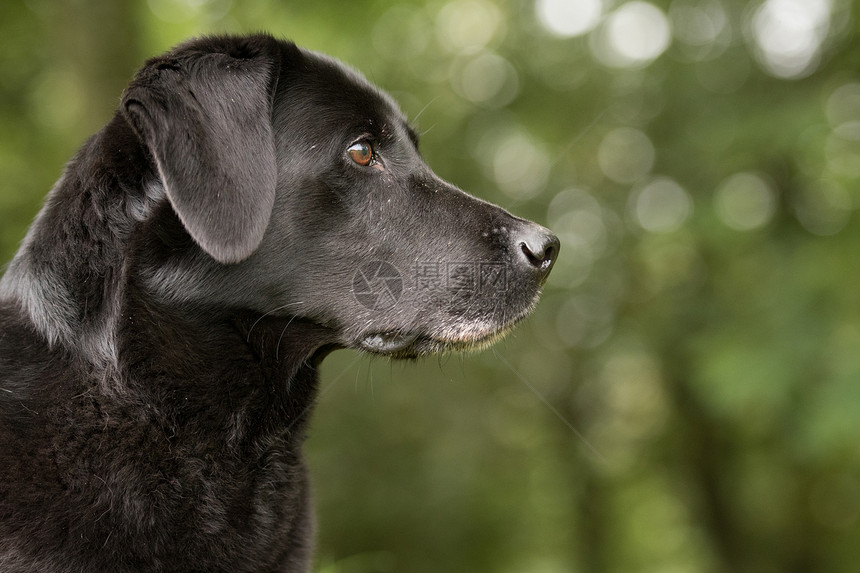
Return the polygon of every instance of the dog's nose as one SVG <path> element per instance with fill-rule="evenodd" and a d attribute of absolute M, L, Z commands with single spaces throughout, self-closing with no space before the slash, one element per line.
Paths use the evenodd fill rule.
<path fill-rule="evenodd" d="M 531 224 L 522 231 L 516 238 L 520 253 L 520 260 L 540 273 L 543 280 L 548 275 L 558 256 L 560 245 L 559 239 L 547 229 L 538 225 Z"/>

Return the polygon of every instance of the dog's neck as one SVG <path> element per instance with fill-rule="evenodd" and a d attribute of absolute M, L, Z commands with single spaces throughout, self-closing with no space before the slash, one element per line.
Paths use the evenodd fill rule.
<path fill-rule="evenodd" d="M 227 315 L 210 315 L 203 309 L 187 309 L 150 303 L 145 306 L 125 304 L 123 312 L 127 317 L 118 332 L 120 364 L 123 371 L 125 390 L 131 394 L 145 394 L 147 403 L 154 404 L 189 425 L 225 436 L 228 446 L 242 450 L 249 444 L 263 449 L 274 441 L 294 437 L 301 438 L 315 402 L 317 391 L 317 369 L 322 359 L 335 348 L 333 335 L 328 329 L 298 319 L 263 317 L 252 313 L 238 312 Z M 140 297 L 127 297 L 130 302 Z"/>
<path fill-rule="evenodd" d="M 293 379 L 313 377 L 317 363 L 333 347 L 334 339 L 325 328 L 288 317 L 274 318 L 235 309 L 210 309 L 184 301 L 159 300 L 159 293 L 140 291 L 149 288 L 145 274 L 151 267 L 138 254 L 147 248 L 139 239 L 152 234 L 140 230 L 151 222 L 153 211 L 165 207 L 150 157 L 124 120 L 119 115 L 86 143 L 73 161 L 78 168 L 67 170 L 54 189 L 0 283 L 0 303 L 18 305 L 50 349 L 72 353 L 102 372 L 104 384 L 116 386 L 131 378 L 130 368 L 157 368 L 159 356 L 182 352 L 180 364 L 201 364 L 227 346 L 225 338 L 243 339 L 248 356 L 237 357 L 236 364 L 246 371 L 255 370 L 269 384 L 297 392 Z M 188 384 L 217 384 L 217 380 L 183 374 Z M 135 303 L 146 293 L 147 306 Z"/>
<path fill-rule="evenodd" d="M 78 152 L 52 190 L 19 250 L 0 282 L 0 301 L 16 304 L 25 312 L 34 328 L 51 347 L 74 348 L 98 361 L 115 362 L 116 358 L 111 336 L 105 336 L 111 327 L 110 314 L 117 305 L 130 237 L 149 199 L 143 182 L 149 177 L 145 151 L 122 119 L 118 115 L 102 131 L 90 138 Z"/>

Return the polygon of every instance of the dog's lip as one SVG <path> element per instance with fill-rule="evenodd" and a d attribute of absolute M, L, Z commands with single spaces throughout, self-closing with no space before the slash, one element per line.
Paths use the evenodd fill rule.
<path fill-rule="evenodd" d="M 363 349 L 370 352 L 378 354 L 396 354 L 409 348 L 420 336 L 416 333 L 405 333 L 390 331 L 370 334 L 363 337 L 359 342 L 359 346 Z"/>
<path fill-rule="evenodd" d="M 459 329 L 455 328 L 450 330 L 436 333 L 393 329 L 373 331 L 360 337 L 355 343 L 346 345 L 375 354 L 396 358 L 414 358 L 448 352 L 479 351 L 491 346 L 506 336 L 517 324 L 531 313 L 537 300 L 537 295 L 532 303 L 511 319 L 502 323 L 485 324 L 483 328 L 470 328 L 466 325 Z"/>
<path fill-rule="evenodd" d="M 452 341 L 439 339 L 426 335 L 415 333 L 406 333 L 392 331 L 376 333 L 364 336 L 357 345 L 363 350 L 373 354 L 387 356 L 393 358 L 410 358 L 442 352 L 449 350 L 464 349 L 470 347 L 473 343 L 465 341 Z"/>
<path fill-rule="evenodd" d="M 396 332 L 397 331 L 380 332 L 364 336 L 358 343 L 359 348 L 368 352 L 393 358 L 413 358 L 435 354 L 449 352 L 481 350 L 493 344 L 502 338 L 513 328 L 513 324 L 508 324 L 494 330 L 471 336 L 459 338 L 440 338 L 424 334 Z"/>

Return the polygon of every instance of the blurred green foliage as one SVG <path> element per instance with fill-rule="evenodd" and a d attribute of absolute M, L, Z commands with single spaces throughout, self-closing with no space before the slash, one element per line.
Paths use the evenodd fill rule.
<path fill-rule="evenodd" d="M 860 226 L 860 41 L 857 37 L 858 6 L 844 0 L 653 0 L 432 0 L 427 2 L 210 0 L 4 0 L 0 13 L 0 261 L 9 260 L 45 195 L 78 145 L 109 118 L 127 81 L 141 61 L 194 34 L 266 30 L 347 61 L 394 95 L 423 133 L 422 150 L 439 174 L 474 193 L 551 227 L 562 237 L 562 255 L 536 314 L 505 341 L 483 354 L 400 364 L 339 351 L 323 365 L 322 392 L 308 446 L 319 514 L 318 573 L 478 571 L 507 572 L 856 571 L 860 531 Z"/>

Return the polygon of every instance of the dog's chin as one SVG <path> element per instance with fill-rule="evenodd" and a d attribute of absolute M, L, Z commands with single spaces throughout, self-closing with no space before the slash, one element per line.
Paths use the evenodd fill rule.
<path fill-rule="evenodd" d="M 451 352 L 476 352 L 486 349 L 502 339 L 521 321 L 530 315 L 537 303 L 540 294 L 538 291 L 531 300 L 512 317 L 505 320 L 500 320 L 489 317 L 448 321 L 432 324 L 425 328 L 404 327 L 398 328 L 377 328 L 360 333 L 346 346 L 373 354 L 396 359 L 410 359 Z"/>
<path fill-rule="evenodd" d="M 450 352 L 465 352 L 481 350 L 493 344 L 505 336 L 508 329 L 481 337 L 451 339 L 440 339 L 424 335 L 408 334 L 392 332 L 372 334 L 361 339 L 358 344 L 358 348 L 375 355 L 384 356 L 395 359 L 413 359 L 425 356 Z"/>
<path fill-rule="evenodd" d="M 394 331 L 378 332 L 366 335 L 357 342 L 356 347 L 370 353 L 396 359 L 411 359 L 450 352 L 473 352 L 485 349 L 504 338 L 519 320 L 493 327 L 468 327 L 460 329 L 449 329 L 443 332 L 432 334 Z"/>

